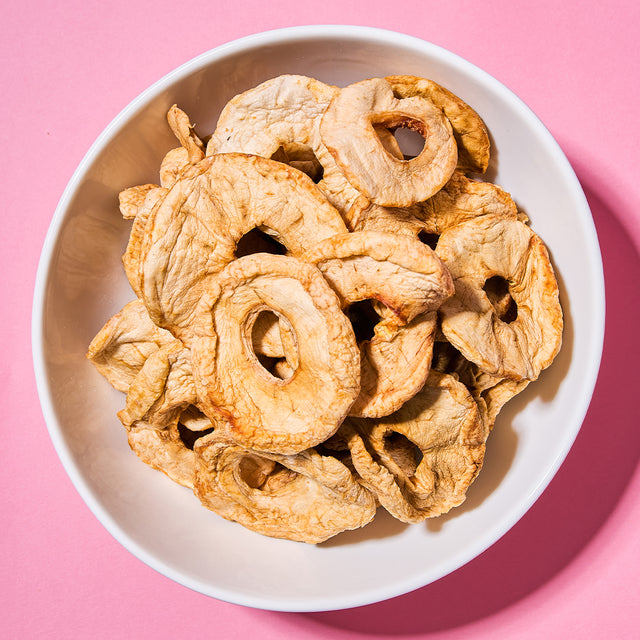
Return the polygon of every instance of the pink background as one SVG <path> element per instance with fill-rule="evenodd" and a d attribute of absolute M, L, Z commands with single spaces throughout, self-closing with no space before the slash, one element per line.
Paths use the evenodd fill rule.
<path fill-rule="evenodd" d="M 430 2 L 426 0 L 303 3 L 286 0 L 182 3 L 139 0 L 104 2 L 23 0 L 5 4 L 0 29 L 3 206 L 1 384 L 4 430 L 0 451 L 2 636 L 12 638 L 150 638 L 187 637 L 246 638 L 448 638 L 639 638 L 640 621 L 640 424 L 638 407 L 640 194 L 639 165 L 640 58 L 637 36 L 640 12 L 637 0 L 585 3 L 573 0 L 521 3 L 505 0 Z M 495 76 L 523 99 L 551 130 L 576 170 L 591 205 L 602 248 L 608 299 L 605 352 L 592 404 L 573 449 L 545 494 L 513 529 L 480 557 L 438 582 L 393 600 L 352 610 L 313 614 L 285 614 L 254 610 L 213 600 L 183 588 L 145 566 L 111 538 L 82 502 L 65 473 L 49 439 L 37 400 L 30 349 L 30 313 L 38 258 L 55 206 L 74 170 L 98 134 L 128 102 L 155 81 L 190 58 L 232 39 L 271 28 L 318 23 L 358 24 L 389 28 L 431 41 L 461 55 Z"/>

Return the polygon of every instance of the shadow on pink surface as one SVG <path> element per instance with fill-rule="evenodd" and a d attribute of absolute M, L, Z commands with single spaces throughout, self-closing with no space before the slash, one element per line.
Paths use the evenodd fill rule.
<path fill-rule="evenodd" d="M 397 637 L 458 627 L 495 614 L 531 594 L 568 566 L 590 542 L 611 514 L 637 468 L 640 457 L 640 431 L 637 427 L 636 355 L 640 352 L 640 301 L 637 294 L 637 277 L 640 273 L 640 257 L 622 222 L 623 211 L 596 176 L 582 170 L 574 164 L 593 213 L 602 251 L 607 299 L 607 313 L 604 352 L 600 371 L 591 405 L 573 448 L 548 488 L 525 516 L 499 541 L 473 561 L 441 580 L 411 593 L 384 602 L 353 609 L 304 615 L 322 625 L 376 635 Z"/>

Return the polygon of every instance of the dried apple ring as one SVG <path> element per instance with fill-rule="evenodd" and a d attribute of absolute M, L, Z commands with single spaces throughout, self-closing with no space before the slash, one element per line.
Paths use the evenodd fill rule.
<path fill-rule="evenodd" d="M 127 431 L 128 442 L 131 448 L 146 464 L 164 473 L 176 482 L 192 488 L 194 471 L 193 444 L 196 440 L 212 430 L 213 426 L 197 408 L 198 401 L 192 374 L 189 353 L 178 339 L 173 339 L 149 356 L 128 389 L 125 408 L 117 414 Z"/>
<path fill-rule="evenodd" d="M 295 158 L 301 157 L 301 150 L 308 149 L 311 162 L 310 174 L 323 194 L 343 214 L 361 194 L 347 180 L 322 141 L 319 131 L 320 118 L 339 89 L 309 77 L 297 75 L 282 75 L 267 81 L 232 98 L 221 112 L 216 128 L 207 145 L 207 155 L 232 152 L 250 153 L 287 162 L 301 169 L 306 168 Z"/>
<path fill-rule="evenodd" d="M 401 76 L 389 76 L 385 79 L 391 84 L 394 95 L 401 99 L 417 96 L 427 98 L 442 110 L 451 124 L 458 147 L 458 166 L 461 170 L 483 173 L 487 169 L 490 156 L 490 142 L 486 126 L 478 114 L 466 103 L 453 93 L 431 80 L 413 76 L 403 75 Z"/>
<path fill-rule="evenodd" d="M 386 305 L 401 324 L 407 323 L 421 313 L 437 309 L 444 300 L 453 294 L 453 283 L 447 268 L 437 255 L 429 248 L 413 238 L 375 231 L 362 231 L 335 235 L 320 242 L 305 255 L 305 259 L 317 265 L 342 302 L 343 306 L 365 299 L 374 299 Z"/>
<path fill-rule="evenodd" d="M 407 206 L 431 197 L 449 180 L 457 164 L 457 148 L 450 124 L 440 109 L 429 100 L 421 97 L 396 99 L 391 86 L 385 79 L 375 78 L 353 84 L 340 90 L 323 115 L 320 126 L 322 139 L 349 181 L 365 196 L 374 203 L 384 206 Z M 388 152 L 375 129 L 376 125 L 392 129 L 403 126 L 418 131 L 426 141 L 418 156 L 409 160 L 400 159 Z"/>
<path fill-rule="evenodd" d="M 414 238 L 375 232 L 354 232 L 334 236 L 323 241 L 306 255 L 306 259 L 317 265 L 340 299 L 343 309 L 364 300 L 376 300 L 384 306 L 377 305 L 378 318 L 372 338 L 360 341 L 361 391 L 349 415 L 376 417 L 390 414 L 421 388 L 429 371 L 435 326 L 435 311 L 453 292 L 453 284 L 447 269 L 433 251 Z"/>
<path fill-rule="evenodd" d="M 373 519 L 377 507 L 374 495 L 358 483 L 348 468 L 334 457 L 321 455 L 313 449 L 294 455 L 260 453 L 226 440 L 218 432 L 198 440 L 195 447 L 196 465 L 194 492 L 204 506 L 225 518 L 239 523 L 249 529 L 268 536 L 310 543 L 319 543 L 343 531 L 362 527 Z"/>
<path fill-rule="evenodd" d="M 123 309 L 112 317 L 96 335 L 89 346 L 87 357 L 112 386 L 119 391 L 126 393 L 149 357 L 163 346 L 173 343 L 175 339 L 169 332 L 158 327 L 151 322 L 143 303 L 139 299 L 126 304 Z"/>
<path fill-rule="evenodd" d="M 347 437 L 353 465 L 365 485 L 376 494 L 382 506 L 401 521 L 410 523 L 441 515 L 464 501 L 467 489 L 479 472 L 483 462 L 488 429 L 482 419 L 475 401 L 465 386 L 452 376 L 431 371 L 422 390 L 409 400 L 394 415 L 374 420 L 351 419 L 342 431 Z"/>
<path fill-rule="evenodd" d="M 264 254 L 254 254 L 236 259 L 218 274 L 209 278 L 195 317 L 191 349 L 197 390 L 204 412 L 214 423 L 223 422 L 231 438 L 239 444 L 257 450 L 293 454 L 319 444 L 336 431 L 359 393 L 360 371 L 359 352 L 350 322 L 341 310 L 339 300 L 315 266 L 293 257 Z M 253 349 L 252 332 L 254 319 L 264 310 L 273 312 L 287 320 L 295 337 L 297 350 L 297 369 L 285 380 L 273 376 L 260 363 Z"/>
<path fill-rule="evenodd" d="M 371 203 L 358 211 L 356 205 L 348 217 L 353 221 L 354 230 L 378 230 L 422 237 L 427 236 L 438 236 L 448 228 L 482 215 L 494 214 L 512 218 L 527 219 L 518 209 L 510 194 L 498 186 L 491 183 L 470 179 L 457 169 L 445 186 L 428 200 L 403 208 L 382 207 Z"/>
<path fill-rule="evenodd" d="M 337 210 L 326 200 L 306 175 L 284 164 L 261 157 L 234 153 L 210 156 L 185 170 L 160 204 L 152 209 L 145 230 L 139 263 L 140 291 L 153 321 L 160 326 L 166 327 L 180 337 L 189 332 L 190 319 L 201 294 L 201 283 L 207 276 L 219 271 L 235 258 L 236 246 L 243 236 L 256 227 L 265 227 L 273 232 L 292 255 L 300 255 L 319 240 L 347 230 Z"/>
<path fill-rule="evenodd" d="M 540 238 L 525 223 L 495 215 L 487 215 L 458 225 L 447 230 L 440 236 L 436 251 L 447 265 L 454 280 L 456 294 L 441 305 L 442 330 L 448 341 L 461 352 L 464 357 L 477 365 L 482 371 L 501 378 L 535 380 L 542 370 L 550 365 L 561 346 L 563 322 L 557 283 L 546 247 Z M 488 280 L 496 276 L 505 279 L 510 294 L 517 307 L 517 317 L 511 322 L 502 321 L 483 287 Z"/>
<path fill-rule="evenodd" d="M 104 326 L 91 343 L 87 356 L 114 387 L 127 394 L 126 406 L 118 415 L 126 428 L 130 447 L 146 464 L 163 472 L 176 482 L 191 487 L 193 483 L 194 464 L 192 447 L 186 446 L 184 435 L 190 431 L 192 439 L 213 427 L 196 408 L 197 399 L 187 352 L 180 341 L 152 323 L 141 300 L 136 300 L 129 303 Z"/>
<path fill-rule="evenodd" d="M 455 171 L 451 178 L 443 188 L 431 198 L 410 208 L 412 213 L 425 222 L 426 230 L 431 233 L 440 234 L 449 228 L 482 215 L 499 215 L 509 218 L 523 217 L 509 193 L 497 185 L 489 182 L 471 179 L 459 171 Z"/>
<path fill-rule="evenodd" d="M 135 423 L 128 431 L 127 435 L 129 444 L 133 452 L 145 463 L 155 469 L 164 473 L 174 481 L 188 488 L 193 488 L 195 469 L 195 458 L 193 448 L 195 442 L 212 431 L 213 427 L 208 419 L 191 420 L 190 416 L 196 411 L 195 407 L 189 406 L 169 424 L 163 427 L 153 426 L 141 421 Z M 198 427 L 193 429 L 185 423 Z"/>

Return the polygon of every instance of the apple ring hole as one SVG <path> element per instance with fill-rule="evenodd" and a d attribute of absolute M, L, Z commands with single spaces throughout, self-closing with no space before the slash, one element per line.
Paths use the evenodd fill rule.
<path fill-rule="evenodd" d="M 316 185 L 323 179 L 324 173 L 324 168 L 318 159 L 311 146 L 299 143 L 288 143 L 280 146 L 270 159 L 282 162 L 307 174 Z"/>
<path fill-rule="evenodd" d="M 508 281 L 501 276 L 497 275 L 487 279 L 484 284 L 483 289 L 489 300 L 494 308 L 499 319 L 507 324 L 514 322 L 517 318 L 518 312 L 517 305 L 510 293 Z"/>
<path fill-rule="evenodd" d="M 428 246 L 433 250 L 435 250 L 439 238 L 439 234 L 434 233 L 430 233 L 424 230 L 421 230 L 418 235 L 418 239 L 424 244 Z"/>
<path fill-rule="evenodd" d="M 274 236 L 259 228 L 255 227 L 243 235 L 237 243 L 235 253 L 237 258 L 258 253 L 267 253 L 277 255 L 285 255 L 287 251 L 286 247 L 277 240 Z"/>
<path fill-rule="evenodd" d="M 213 427 L 200 431 L 195 431 L 190 429 L 179 421 L 177 427 L 180 439 L 185 447 L 190 450 L 193 450 L 195 442 L 200 438 L 214 431 Z"/>
<path fill-rule="evenodd" d="M 419 447 L 404 435 L 398 432 L 390 431 L 384 438 L 384 450 L 396 466 L 409 478 L 415 475 L 418 467 L 423 458 L 423 454 Z"/>
<path fill-rule="evenodd" d="M 346 313 L 352 324 L 357 343 L 360 344 L 373 338 L 375 334 L 375 328 L 381 319 L 379 315 L 376 311 L 370 298 L 349 304 L 346 310 Z"/>
<path fill-rule="evenodd" d="M 402 156 L 403 160 L 408 161 L 418 156 L 424 148 L 427 132 L 423 123 L 417 120 L 404 118 L 390 122 L 374 122 L 374 129 L 379 137 L 384 148 L 389 151 L 389 146 L 383 135 L 383 128 L 387 135 L 390 134 L 395 138 L 395 146 Z"/>
<path fill-rule="evenodd" d="M 290 352 L 296 347 L 288 340 L 284 340 L 282 346 L 283 357 L 270 356 L 253 351 L 254 356 L 267 373 L 276 378 L 285 381 L 291 377 L 297 368 L 298 360 L 298 354 Z M 256 344 L 256 339 L 258 336 L 258 327 L 263 326 L 280 325 L 280 322 L 286 322 L 288 326 L 288 332 L 294 331 L 287 321 L 271 310 L 266 309 L 259 312 L 253 322 L 251 333 L 251 345 Z"/>
<path fill-rule="evenodd" d="M 273 493 L 295 479 L 298 474 L 278 463 L 267 459 L 256 456 L 243 456 L 238 464 L 238 473 L 242 482 L 252 489 L 266 492 L 267 493 Z"/>
<path fill-rule="evenodd" d="M 393 132 L 399 147 L 403 154 L 405 160 L 408 160 L 418 156 L 424 147 L 425 140 L 421 133 L 409 127 L 401 126 Z"/>

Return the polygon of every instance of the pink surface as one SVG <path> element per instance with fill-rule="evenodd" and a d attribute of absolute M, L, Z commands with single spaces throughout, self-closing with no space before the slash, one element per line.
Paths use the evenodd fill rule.
<path fill-rule="evenodd" d="M 587 6 L 574 0 L 520 3 L 504 0 L 438 3 L 410 1 L 396 8 L 384 1 L 303 3 L 285 1 L 216 3 L 196 0 L 184 5 L 166 2 L 37 2 L 26 0 L 4 9 L 0 36 L 2 103 L 3 244 L 1 386 L 4 426 L 0 465 L 3 518 L 0 600 L 3 604 L 2 636 L 12 638 L 165 638 L 172 637 L 263 638 L 538 638 L 542 637 L 637 638 L 640 625 L 640 466 L 640 433 L 637 381 L 639 347 L 640 199 L 637 118 L 640 102 L 637 28 L 640 18 L 637 0 L 621 0 Z M 359 609 L 315 614 L 282 614 L 242 608 L 193 593 L 146 567 L 111 538 L 80 499 L 52 448 L 38 403 L 31 361 L 30 320 L 33 287 L 40 250 L 57 201 L 78 163 L 101 130 L 136 95 L 182 62 L 231 39 L 271 28 L 314 23 L 362 24 L 396 30 L 434 42 L 470 60 L 498 78 L 528 103 L 560 142 L 586 191 L 600 237 L 608 296 L 605 352 L 593 401 L 575 446 L 546 492 L 523 519 L 493 547 L 457 572 L 411 594 Z"/>

